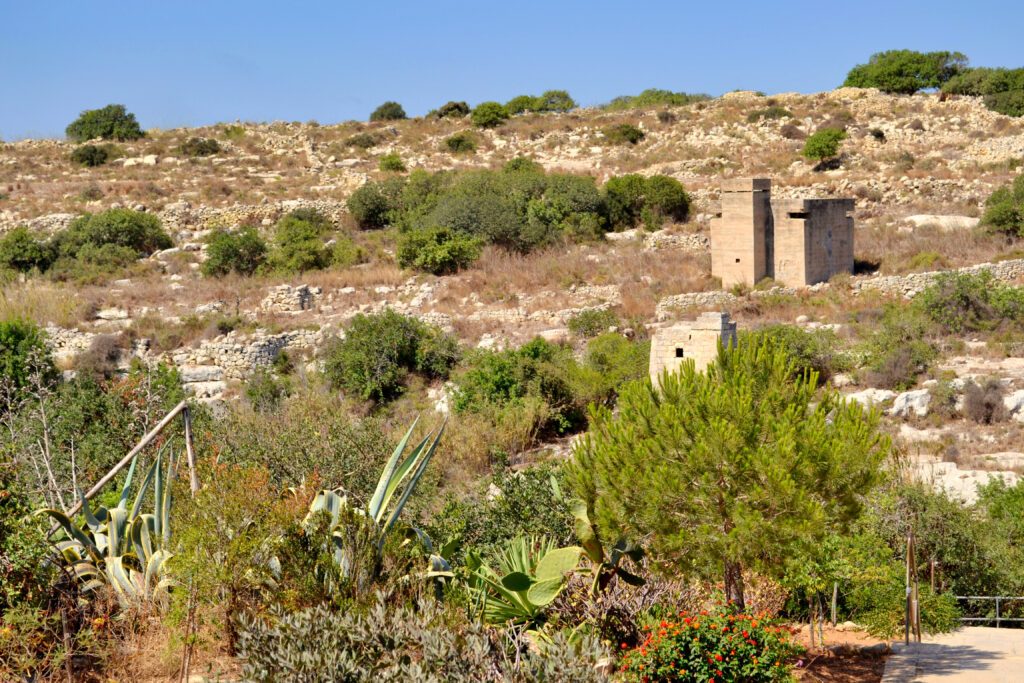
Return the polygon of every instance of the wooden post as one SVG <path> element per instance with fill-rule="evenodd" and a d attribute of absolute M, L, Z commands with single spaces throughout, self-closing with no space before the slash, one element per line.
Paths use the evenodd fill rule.
<path fill-rule="evenodd" d="M 84 494 L 84 498 L 88 500 L 104 487 L 119 472 L 132 461 L 132 459 L 156 438 L 178 414 L 187 409 L 187 403 L 183 401 L 178 404 L 148 433 L 143 437 L 136 446 L 88 491 Z M 69 518 L 80 510 L 82 503 L 80 498 L 67 513 Z"/>
<path fill-rule="evenodd" d="M 833 589 L 831 607 L 831 621 L 833 628 L 837 625 L 837 609 L 838 587 L 838 583 L 836 580 L 833 585 Z"/>
<path fill-rule="evenodd" d="M 190 411 L 186 405 L 182 413 L 184 425 L 187 460 L 190 474 L 190 488 L 193 496 L 199 491 L 200 484 L 196 468 L 195 454 L 194 450 Z"/>
<path fill-rule="evenodd" d="M 907 536 L 906 547 L 905 576 L 905 645 L 909 645 L 910 641 L 911 619 L 911 586 L 910 582 L 911 576 L 911 551 L 912 537 L 909 532 Z"/>

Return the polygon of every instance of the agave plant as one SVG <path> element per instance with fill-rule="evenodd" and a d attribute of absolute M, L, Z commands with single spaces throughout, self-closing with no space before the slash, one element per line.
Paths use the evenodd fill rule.
<path fill-rule="evenodd" d="M 417 418 L 398 444 L 384 468 L 373 495 L 364 507 L 352 506 L 342 489 L 320 491 L 313 500 L 306 518 L 306 523 L 310 523 L 314 515 L 325 511 L 330 517 L 331 541 L 334 547 L 334 556 L 343 576 L 350 577 L 356 572 L 361 534 L 352 522 L 351 514 L 362 516 L 371 531 L 374 552 L 379 556 L 390 533 L 397 528 L 400 514 L 421 478 L 435 451 L 445 428 L 444 423 L 436 433 L 430 432 L 406 455 L 406 450 L 417 423 Z M 430 555 L 430 568 L 425 576 L 432 578 L 451 576 L 451 570 L 443 552 L 435 553 L 431 542 L 424 532 L 415 528 L 408 528 L 407 539 L 418 538 Z"/>
<path fill-rule="evenodd" d="M 147 600 L 163 600 L 172 582 L 166 572 L 167 560 L 172 556 L 167 550 L 170 536 L 169 515 L 171 503 L 171 466 L 164 475 L 161 452 L 146 474 L 129 510 L 129 494 L 137 460 L 132 461 L 116 507 L 108 508 L 103 506 L 93 509 L 79 489 L 78 494 L 82 502 L 84 524 L 79 526 L 61 510 L 41 509 L 37 514 L 50 516 L 65 533 L 67 539 L 56 542 L 57 550 L 71 572 L 81 583 L 82 593 L 91 593 L 105 586 L 112 587 L 122 604 Z M 141 513 L 145 495 L 151 484 L 154 501 L 152 513 Z"/>
<path fill-rule="evenodd" d="M 518 537 L 508 543 L 498 556 L 498 568 L 494 569 L 482 561 L 479 555 L 474 552 L 467 553 L 467 564 L 470 574 L 470 586 L 476 592 L 485 622 L 496 624 L 520 624 L 530 627 L 537 626 L 543 619 L 544 612 L 565 587 L 568 575 L 578 567 L 582 548 L 575 546 L 556 548 L 552 541 L 546 538 Z"/>

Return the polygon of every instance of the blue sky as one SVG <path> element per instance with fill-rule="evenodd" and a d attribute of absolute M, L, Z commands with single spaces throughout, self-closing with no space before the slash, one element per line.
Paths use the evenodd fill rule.
<path fill-rule="evenodd" d="M 90 0 L 0 0 L 0 139 L 63 135 L 63 128 L 82 110 L 120 102 L 136 113 L 143 127 L 170 127 L 227 121 L 314 120 L 326 123 L 365 118 L 376 105 L 391 98 L 402 103 L 410 115 L 420 115 L 452 98 L 473 103 L 563 87 L 581 104 L 597 104 L 650 87 L 716 94 L 739 88 L 770 92 L 827 90 L 839 84 L 850 67 L 883 49 L 961 50 L 978 66 L 1024 66 L 1024 2 L 975 0 L 805 2 L 783 0 L 674 2 L 551 0 L 495 3 L 440 0 L 397 2 L 335 2 L 200 0 L 113 2 Z"/>

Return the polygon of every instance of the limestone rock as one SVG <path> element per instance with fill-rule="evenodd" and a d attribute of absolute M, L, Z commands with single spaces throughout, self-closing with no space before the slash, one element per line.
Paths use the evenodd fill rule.
<path fill-rule="evenodd" d="M 855 401 L 866 407 L 878 405 L 894 399 L 896 397 L 896 393 L 890 390 L 874 388 L 869 388 L 853 393 L 847 394 L 845 398 L 850 401 Z"/>
<path fill-rule="evenodd" d="M 921 417 L 927 415 L 931 398 L 931 395 L 928 389 L 920 389 L 901 393 L 895 397 L 893 405 L 889 411 L 889 414 L 896 417 L 907 417 L 912 414 Z"/>

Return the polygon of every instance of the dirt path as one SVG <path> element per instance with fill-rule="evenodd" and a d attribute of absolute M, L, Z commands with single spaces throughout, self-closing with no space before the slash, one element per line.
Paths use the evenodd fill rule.
<path fill-rule="evenodd" d="M 1024 680 L 1024 629 L 1000 629 L 985 627 L 967 627 L 952 633 L 925 638 L 924 642 L 904 647 L 900 643 L 896 652 L 887 661 L 882 683 L 1016 683 Z"/>

